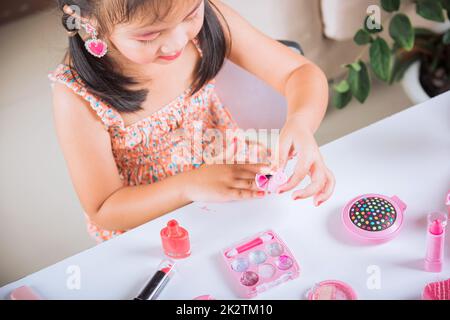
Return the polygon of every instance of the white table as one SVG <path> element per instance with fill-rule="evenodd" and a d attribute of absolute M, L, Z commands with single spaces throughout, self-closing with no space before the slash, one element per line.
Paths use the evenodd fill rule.
<path fill-rule="evenodd" d="M 192 257 L 178 262 L 178 273 L 161 294 L 160 299 L 189 299 L 204 294 L 210 294 L 219 299 L 237 299 L 227 280 L 219 253 L 221 248 L 271 227 L 285 240 L 302 268 L 300 278 L 272 289 L 260 295 L 260 299 L 303 299 L 306 291 L 316 283 L 328 279 L 337 279 L 349 283 L 362 299 L 419 299 L 425 283 L 450 277 L 450 237 L 448 235 L 444 270 L 441 274 L 426 273 L 422 268 L 425 249 L 426 214 L 435 210 L 444 210 L 444 197 L 450 186 L 450 92 L 425 103 L 402 112 L 322 147 L 322 153 L 338 180 L 334 197 L 318 208 L 313 207 L 311 199 L 293 202 L 288 194 L 259 200 L 222 204 L 208 204 L 209 211 L 202 208 L 205 204 L 194 203 L 142 226 L 124 235 L 78 254 L 13 283 L 0 288 L 0 298 L 7 298 L 11 290 L 22 285 L 28 285 L 44 297 L 50 299 L 132 299 L 158 265 L 163 256 L 160 242 L 159 231 L 169 219 L 176 218 L 191 233 Z M 340 221 L 340 210 L 348 200 L 359 194 L 372 192 L 388 195 L 398 195 L 408 206 L 404 227 L 399 236 L 392 241 L 378 246 L 361 246 L 349 239 Z M 81 289 L 71 291 L 66 285 L 69 266 L 78 266 L 81 273 Z M 381 273 L 381 290 L 368 289 L 366 283 L 369 277 L 367 270 L 371 266 L 378 266 Z"/>

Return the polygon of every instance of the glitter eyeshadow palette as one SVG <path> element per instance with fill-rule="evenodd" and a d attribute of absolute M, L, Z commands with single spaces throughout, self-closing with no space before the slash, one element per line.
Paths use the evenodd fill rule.
<path fill-rule="evenodd" d="M 398 234 L 402 226 L 404 217 L 404 213 L 407 205 L 396 196 L 390 197 L 377 194 L 365 194 L 357 197 L 351 200 L 344 208 L 342 212 L 342 219 L 345 226 L 349 232 L 361 239 L 371 242 L 378 243 L 390 240 Z"/>
<path fill-rule="evenodd" d="M 227 266 L 228 272 L 231 276 L 234 286 L 241 297 L 247 298 L 251 298 L 279 284 L 295 278 L 299 276 L 299 267 L 293 255 L 284 243 L 273 231 L 269 230 L 246 239 L 222 251 L 223 258 Z"/>

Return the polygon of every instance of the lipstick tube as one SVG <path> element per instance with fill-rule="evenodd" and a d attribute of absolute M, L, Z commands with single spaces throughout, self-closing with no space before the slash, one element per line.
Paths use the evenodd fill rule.
<path fill-rule="evenodd" d="M 163 260 L 160 264 L 156 273 L 152 277 L 146 284 L 139 294 L 134 300 L 156 300 L 161 292 L 169 281 L 174 271 L 174 267 L 175 263 L 171 260 Z"/>
<path fill-rule="evenodd" d="M 445 230 L 447 223 L 447 216 L 445 213 L 436 212 L 428 214 L 427 239 L 427 248 L 425 260 L 425 270 L 429 272 L 441 272 L 442 270 L 444 250 L 445 236 Z"/>

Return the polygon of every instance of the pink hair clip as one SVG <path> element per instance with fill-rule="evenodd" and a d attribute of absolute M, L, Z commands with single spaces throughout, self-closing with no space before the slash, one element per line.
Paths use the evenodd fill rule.
<path fill-rule="evenodd" d="M 278 170 L 272 174 L 271 173 L 267 174 L 257 174 L 255 178 L 255 182 L 257 187 L 261 190 L 266 191 L 270 193 L 275 193 L 278 189 L 280 187 L 285 184 L 288 180 L 287 176 L 282 170 Z"/>

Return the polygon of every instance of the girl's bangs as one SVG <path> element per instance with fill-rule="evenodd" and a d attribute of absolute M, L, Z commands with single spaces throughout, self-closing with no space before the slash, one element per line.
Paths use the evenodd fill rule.
<path fill-rule="evenodd" d="M 111 27 L 117 24 L 122 24 L 133 23 L 146 25 L 153 24 L 156 22 L 164 22 L 172 17 L 177 17 L 190 6 L 195 2 L 192 0 L 106 0 L 100 5 L 98 14 L 101 18 L 108 30 L 111 30 Z"/>

